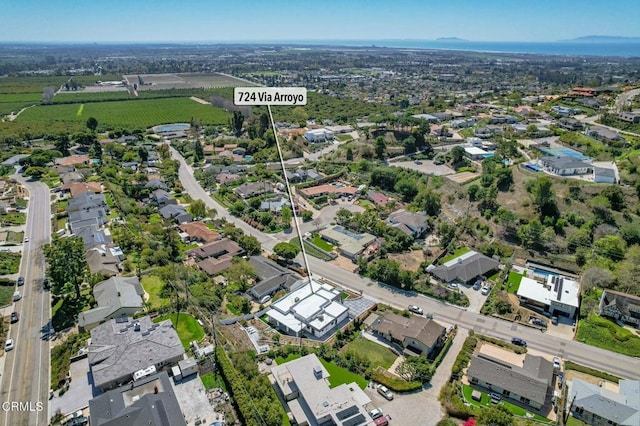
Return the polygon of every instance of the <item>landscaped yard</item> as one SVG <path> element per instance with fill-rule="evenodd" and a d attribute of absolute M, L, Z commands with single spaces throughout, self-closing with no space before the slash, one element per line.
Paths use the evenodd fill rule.
<path fill-rule="evenodd" d="M 181 241 L 178 242 L 178 247 L 181 252 L 185 252 L 185 251 L 194 249 L 198 247 L 198 244 L 194 243 L 190 244 L 185 244 Z"/>
<path fill-rule="evenodd" d="M 509 272 L 509 274 L 505 290 L 509 293 L 511 293 L 516 294 L 519 288 L 520 283 L 524 275 L 519 273 L 513 272 Z"/>
<path fill-rule="evenodd" d="M 159 322 L 170 318 L 177 332 L 182 344 L 185 349 L 189 348 L 191 341 L 200 341 L 204 336 L 204 331 L 195 318 L 185 313 L 181 313 L 177 314 L 171 314 L 160 317 L 154 319 L 153 322 Z"/>
<path fill-rule="evenodd" d="M 0 275 L 16 274 L 19 270 L 19 266 L 21 257 L 21 253 L 2 252 L 0 255 Z"/>
<path fill-rule="evenodd" d="M 149 223 L 153 224 L 154 223 L 162 223 L 163 219 L 162 218 L 159 214 L 155 213 L 149 217 Z"/>
<path fill-rule="evenodd" d="M 390 349 L 363 337 L 358 337 L 344 348 L 342 350 L 343 353 L 350 351 L 355 352 L 367 358 L 373 367 L 381 366 L 382 368 L 387 369 L 391 366 L 397 357 Z"/>
<path fill-rule="evenodd" d="M 22 225 L 26 223 L 26 215 L 22 213 L 6 213 L 8 214 L 4 214 L 0 217 L 0 221 L 6 226 L 17 225 Z"/>
<path fill-rule="evenodd" d="M 442 257 L 441 263 L 443 264 L 460 256 L 470 251 L 471 250 L 467 247 L 461 247 L 457 249 L 456 249 L 453 254 L 448 255 L 443 258 Z"/>
<path fill-rule="evenodd" d="M 12 285 L 8 286 L 10 285 L 4 286 L 6 285 L 0 285 L 0 307 L 8 305 L 12 302 L 12 298 L 14 290 L 15 287 Z"/>
<path fill-rule="evenodd" d="M 463 385 L 463 391 L 464 399 L 470 404 L 477 407 L 492 406 L 491 399 L 488 394 L 482 392 L 482 396 L 481 401 L 474 401 L 471 396 L 474 389 L 468 385 Z M 526 418 L 528 411 L 521 407 L 503 400 L 499 404 L 504 407 L 515 416 L 523 417 Z M 553 423 L 552 421 L 544 417 L 529 412 L 534 419 L 541 422 L 549 423 Z"/>
<path fill-rule="evenodd" d="M 226 391 L 226 386 L 225 388 L 224 382 L 221 376 L 217 376 L 214 372 L 210 372 L 200 376 L 202 382 L 206 390 L 210 390 L 216 388 L 221 388 Z"/>
<path fill-rule="evenodd" d="M 333 250 L 334 246 L 321 238 L 319 234 L 314 234 L 313 237 L 312 243 L 321 249 L 325 251 L 330 252 Z"/>
<path fill-rule="evenodd" d="M 362 389 L 366 388 L 368 381 L 363 377 L 337 365 L 334 363 L 325 361 L 324 359 L 319 359 L 330 375 L 328 379 L 331 389 L 342 384 L 348 384 L 354 382 Z M 301 357 L 300 354 L 294 354 L 296 353 L 287 355 L 288 358 L 276 357 L 275 361 L 278 365 Z"/>
<path fill-rule="evenodd" d="M 6 242 L 11 243 L 20 244 L 23 242 L 24 238 L 24 232 L 20 231 L 22 232 L 7 231 L 7 235 Z"/>
<path fill-rule="evenodd" d="M 618 325 L 614 322 L 594 314 L 590 314 L 586 319 L 579 320 L 576 340 L 594 346 L 610 350 L 631 356 L 640 357 L 640 338 L 629 330 Z"/>
<path fill-rule="evenodd" d="M 307 240 L 303 240 L 305 244 L 305 249 L 306 253 L 310 255 L 325 261 L 332 260 L 330 257 L 323 252 L 316 246 L 312 244 Z M 292 244 L 299 248 L 300 248 L 300 240 L 296 237 L 289 241 Z"/>
<path fill-rule="evenodd" d="M 571 416 L 569 416 L 565 424 L 565 426 L 587 426 L 587 424 Z"/>
<path fill-rule="evenodd" d="M 161 297 L 161 292 L 164 286 L 164 282 L 159 277 L 152 275 L 146 275 L 141 278 L 141 283 L 144 289 L 149 295 L 148 301 L 152 310 L 161 308 L 162 306 L 167 304 L 169 301 L 168 299 Z"/>

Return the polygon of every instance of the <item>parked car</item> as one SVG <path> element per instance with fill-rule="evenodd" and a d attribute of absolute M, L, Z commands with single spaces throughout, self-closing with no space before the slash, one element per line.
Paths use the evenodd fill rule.
<path fill-rule="evenodd" d="M 482 282 L 481 280 L 477 280 L 474 284 L 473 286 L 473 290 L 479 290 L 481 288 Z"/>
<path fill-rule="evenodd" d="M 558 317 L 556 316 L 552 316 L 551 321 L 553 325 L 558 325 Z"/>
<path fill-rule="evenodd" d="M 10 321 L 11 323 L 15 323 L 19 321 L 19 314 L 16 312 L 12 312 Z"/>
<path fill-rule="evenodd" d="M 561 366 L 560 359 L 558 357 L 554 357 L 553 360 L 554 371 L 555 370 L 560 370 Z"/>
<path fill-rule="evenodd" d="M 388 400 L 393 400 L 394 396 L 392 392 L 385 386 L 379 383 L 376 387 L 379 394 L 381 395 Z"/>
<path fill-rule="evenodd" d="M 22 296 L 20 291 L 15 291 L 13 294 L 13 300 L 14 302 L 20 300 Z"/>
<path fill-rule="evenodd" d="M 481 292 L 482 295 L 488 295 L 491 289 L 490 287 L 485 285 L 482 289 Z"/>
<path fill-rule="evenodd" d="M 46 276 L 43 281 L 43 288 L 46 289 L 50 289 L 50 282 L 48 278 Z"/>
<path fill-rule="evenodd" d="M 7 352 L 14 349 L 14 340 L 12 339 L 7 339 L 5 343 L 5 352 Z"/>
<path fill-rule="evenodd" d="M 409 311 L 417 314 L 421 315 L 424 313 L 422 308 L 419 307 L 415 305 L 409 305 L 408 308 Z"/>
<path fill-rule="evenodd" d="M 383 411 L 378 408 L 374 408 L 373 410 L 369 411 L 369 413 L 370 417 L 374 420 L 378 418 L 383 416 Z"/>
<path fill-rule="evenodd" d="M 513 337 L 511 341 L 512 344 L 523 347 L 527 347 L 527 342 L 524 340 L 520 338 L 516 337 Z"/>
<path fill-rule="evenodd" d="M 28 243 L 30 239 L 28 238 L 30 237 L 25 237 L 24 240 L 25 243 Z"/>
<path fill-rule="evenodd" d="M 449 284 L 448 282 L 448 286 L 451 288 L 458 288 L 458 284 L 454 282 L 450 282 Z"/>
<path fill-rule="evenodd" d="M 17 286 L 21 286 L 24 285 L 24 277 L 20 276 L 19 276 L 17 280 Z"/>

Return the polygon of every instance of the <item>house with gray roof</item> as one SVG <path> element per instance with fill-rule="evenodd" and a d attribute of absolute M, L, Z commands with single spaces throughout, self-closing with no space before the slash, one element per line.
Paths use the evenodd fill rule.
<path fill-rule="evenodd" d="M 364 252 L 366 248 L 376 240 L 376 236 L 366 233 L 357 233 L 349 230 L 339 225 L 337 225 L 330 228 L 324 229 L 319 232 L 321 238 L 335 245 L 337 245 L 340 251 L 344 256 L 354 260 L 358 258 L 358 256 Z"/>
<path fill-rule="evenodd" d="M 92 426 L 119 426 L 123 425 L 132 426 L 186 426 L 185 418 L 181 410 L 167 372 L 161 372 L 134 382 L 130 385 L 123 386 L 109 391 L 96 397 L 89 401 L 89 407 Z"/>
<path fill-rule="evenodd" d="M 424 317 L 415 315 L 407 317 L 387 311 L 381 314 L 370 314 L 375 318 L 370 323 L 368 329 L 373 333 L 391 342 L 403 346 L 406 356 L 422 356 L 429 357 L 433 356 L 438 348 L 443 344 L 446 332 L 445 328 L 434 320 Z"/>
<path fill-rule="evenodd" d="M 616 321 L 620 321 L 637 326 L 640 326 L 640 297 L 635 295 L 620 292 L 607 289 L 604 289 L 599 303 L 599 311 L 600 315 L 610 318 Z"/>
<path fill-rule="evenodd" d="M 87 250 L 93 247 L 101 245 L 109 244 L 113 241 L 111 235 L 100 229 L 96 226 L 87 226 L 77 229 L 72 227 L 72 231 L 74 235 L 80 237 L 83 241 L 84 248 Z M 78 225 L 75 223 L 71 225 Z"/>
<path fill-rule="evenodd" d="M 187 213 L 185 208 L 183 206 L 175 204 L 167 204 L 159 209 L 159 212 L 164 219 L 172 219 L 179 224 L 187 223 L 192 221 L 192 217 L 191 214 Z"/>
<path fill-rule="evenodd" d="M 599 183 L 604 183 L 613 184 L 618 183 L 618 177 L 616 173 L 616 169 L 612 168 L 604 167 L 594 167 L 594 182 Z"/>
<path fill-rule="evenodd" d="M 469 251 L 453 259 L 448 261 L 441 265 L 437 266 L 430 265 L 426 270 L 440 280 L 447 283 L 456 281 L 465 284 L 475 280 L 481 276 L 486 276 L 490 273 L 499 269 L 499 261 L 474 251 Z"/>
<path fill-rule="evenodd" d="M 244 199 L 253 197 L 264 194 L 273 192 L 273 189 L 271 183 L 265 182 L 245 182 L 233 190 L 239 196 Z"/>
<path fill-rule="evenodd" d="M 86 251 L 85 256 L 91 274 L 101 274 L 110 277 L 119 274 L 121 271 L 120 265 L 124 257 L 121 258 L 118 254 L 123 252 L 118 247 L 109 247 L 105 245 L 101 245 L 90 248 Z"/>
<path fill-rule="evenodd" d="M 267 296 L 271 296 L 280 289 L 289 289 L 301 278 L 288 269 L 284 268 L 272 261 L 261 256 L 251 256 L 248 261 L 253 267 L 259 280 L 251 289 L 250 293 L 253 298 L 258 301 Z"/>
<path fill-rule="evenodd" d="M 112 319 L 98 326 L 91 330 L 91 341 L 88 351 L 88 360 L 94 384 L 98 389 L 105 391 L 115 388 L 132 380 L 134 372 L 153 366 L 159 371 L 167 371 L 182 359 L 185 351 L 171 320 L 166 320 L 153 324 L 148 315 L 137 319 L 122 317 Z"/>
<path fill-rule="evenodd" d="M 284 206 L 291 207 L 291 203 L 286 197 L 281 197 L 277 199 L 273 199 L 265 200 L 260 203 L 259 210 L 262 211 L 268 211 L 276 214 L 280 214 Z"/>
<path fill-rule="evenodd" d="M 168 185 L 167 187 L 166 183 L 161 180 L 157 179 L 151 179 L 145 184 L 145 188 L 149 188 L 160 189 L 167 191 L 168 189 Z"/>
<path fill-rule="evenodd" d="M 70 199 L 66 209 L 67 212 L 71 212 L 85 210 L 90 210 L 94 208 L 103 208 L 108 212 L 108 206 L 106 202 L 105 195 L 101 193 L 84 192 Z"/>
<path fill-rule="evenodd" d="M 540 158 L 540 162 L 546 170 L 557 175 L 565 176 L 566 175 L 581 175 L 593 173 L 593 165 L 586 161 L 571 157 L 561 156 L 546 156 Z"/>
<path fill-rule="evenodd" d="M 589 425 L 602 426 L 616 425 L 621 426 L 635 426 L 640 425 L 640 380 L 620 380 L 618 384 L 619 388 L 617 392 L 587 382 L 575 377 L 571 382 L 568 400 L 570 404 L 569 409 L 573 417 L 578 419 Z"/>
<path fill-rule="evenodd" d="M 177 204 L 177 200 L 171 198 L 171 194 L 165 190 L 159 188 L 150 193 L 149 196 L 150 200 L 156 203 L 158 207 L 162 207 L 168 204 Z"/>
<path fill-rule="evenodd" d="M 426 213 L 417 213 L 408 211 L 403 209 L 399 209 L 390 214 L 386 221 L 391 224 L 391 226 L 396 228 L 402 232 L 414 238 L 421 238 L 429 228 Z"/>
<path fill-rule="evenodd" d="M 514 365 L 488 355 L 480 353 L 473 355 L 467 373 L 468 379 L 472 386 L 485 388 L 492 392 L 499 394 L 504 398 L 508 398 L 537 410 L 544 405 L 551 393 L 551 386 L 553 382 L 553 363 L 541 357 L 526 354 L 522 366 Z"/>
<path fill-rule="evenodd" d="M 627 144 L 629 143 L 615 131 L 610 129 L 598 126 L 594 126 L 585 130 L 585 134 L 601 141 L 608 144 L 615 142 L 619 142 Z"/>
<path fill-rule="evenodd" d="M 110 319 L 131 316 L 143 309 L 143 299 L 144 291 L 137 277 L 112 277 L 95 285 L 93 289 L 94 298 L 98 307 L 82 312 L 78 316 L 78 322 L 80 329 L 89 330 Z"/>
<path fill-rule="evenodd" d="M 310 354 L 303 357 L 275 366 L 271 370 L 276 390 L 285 402 L 287 410 L 293 417 L 295 424 L 312 426 L 323 425 L 337 425 L 352 426 L 373 424 L 364 407 L 372 401 L 360 388 L 356 383 L 342 384 L 331 388 L 329 382 L 329 373 L 315 354 Z"/>

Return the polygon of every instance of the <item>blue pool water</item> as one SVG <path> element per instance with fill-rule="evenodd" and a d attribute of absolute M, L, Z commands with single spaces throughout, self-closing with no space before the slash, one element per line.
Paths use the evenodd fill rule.
<path fill-rule="evenodd" d="M 162 133 L 183 130 L 187 130 L 191 127 L 190 126 L 189 124 L 173 124 L 169 125 L 162 125 L 154 127 L 154 131 Z"/>
<path fill-rule="evenodd" d="M 550 275 L 555 275 L 555 274 L 547 270 L 533 267 L 529 267 L 529 269 L 533 271 L 535 274 L 540 275 L 546 277 Z"/>

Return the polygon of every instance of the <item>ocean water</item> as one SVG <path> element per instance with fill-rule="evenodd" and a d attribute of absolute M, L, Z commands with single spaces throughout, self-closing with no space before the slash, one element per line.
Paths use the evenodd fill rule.
<path fill-rule="evenodd" d="M 448 40 L 345 40 L 327 40 L 314 42 L 313 44 L 319 44 L 347 46 L 367 46 L 424 49 L 448 50 L 486 52 L 556 55 L 575 56 L 628 57 L 640 57 L 640 42 L 617 42 L 613 41 L 601 42 L 480 42 Z"/>

